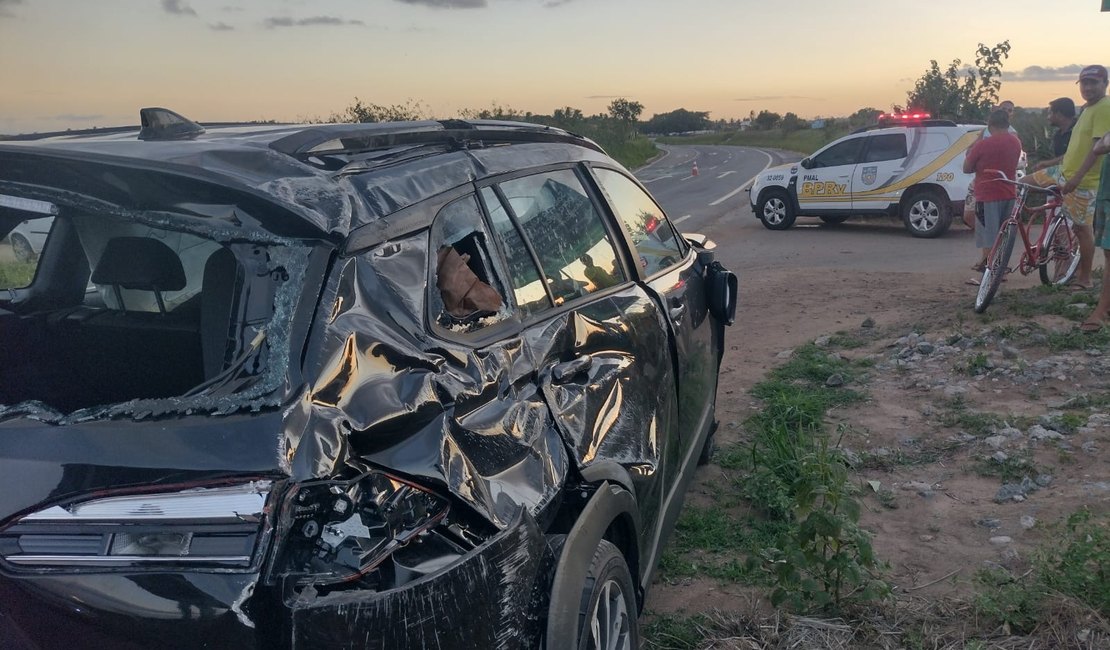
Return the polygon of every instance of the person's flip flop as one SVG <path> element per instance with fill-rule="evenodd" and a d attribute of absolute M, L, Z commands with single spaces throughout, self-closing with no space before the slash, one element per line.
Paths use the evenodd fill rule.
<path fill-rule="evenodd" d="M 980 286 L 981 282 L 980 279 L 976 278 L 971 278 L 964 283 L 971 286 Z"/>
<path fill-rule="evenodd" d="M 1066 285 L 1068 291 L 1072 292 L 1089 291 L 1092 287 L 1076 282 L 1071 282 Z"/>
<path fill-rule="evenodd" d="M 1096 333 L 1102 330 L 1103 326 L 1103 323 L 1098 321 L 1085 321 L 1078 326 L 1078 328 L 1081 332 L 1090 333 Z"/>

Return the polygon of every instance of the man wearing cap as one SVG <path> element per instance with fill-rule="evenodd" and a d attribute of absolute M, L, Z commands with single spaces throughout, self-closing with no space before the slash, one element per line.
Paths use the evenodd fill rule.
<path fill-rule="evenodd" d="M 1103 65 L 1088 65 L 1081 70 L 1078 81 L 1085 104 L 1084 109 L 1073 127 L 1072 134 L 1060 164 L 1043 169 L 1025 178 L 1025 182 L 1043 187 L 1056 184 L 1064 194 L 1064 208 L 1076 225 L 1081 257 L 1078 271 L 1071 285 L 1078 289 L 1090 289 L 1094 247 L 1093 222 L 1095 207 L 1095 197 L 1101 177 L 1101 167 L 1093 165 L 1096 157 L 1092 150 L 1096 141 L 1110 129 L 1110 100 L 1106 96 L 1109 75 Z"/>

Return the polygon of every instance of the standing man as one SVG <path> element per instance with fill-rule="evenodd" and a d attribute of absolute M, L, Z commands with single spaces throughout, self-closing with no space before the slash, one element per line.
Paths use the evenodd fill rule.
<path fill-rule="evenodd" d="M 974 143 L 967 152 L 963 166 L 964 173 L 975 173 L 974 192 L 977 203 L 977 224 L 975 234 L 976 246 L 981 249 L 980 262 L 972 268 L 981 272 L 998 233 L 1002 222 L 1012 209 L 1017 189 L 1011 184 L 997 181 L 1003 177 L 1012 181 L 1016 179 L 1016 171 L 1022 148 L 1020 140 L 1010 132 L 1009 113 L 1003 109 L 997 109 L 990 114 L 988 121 L 988 134 Z M 972 284 L 978 284 L 978 280 L 974 280 Z"/>
<path fill-rule="evenodd" d="M 1048 121 L 1055 129 L 1052 139 L 1053 158 L 1047 159 L 1036 164 L 1033 171 L 1036 171 L 1060 164 L 1067 149 L 1076 121 L 1076 111 L 1074 102 L 1070 98 L 1062 97 L 1051 101 L 1048 108 Z"/>
<path fill-rule="evenodd" d="M 1095 208 L 1095 196 L 1101 177 L 1101 166 L 1094 166 L 1096 156 L 1092 150 L 1094 143 L 1110 129 L 1110 100 L 1106 96 L 1108 77 L 1106 68 L 1101 65 L 1088 65 L 1081 70 L 1078 81 L 1085 105 L 1075 124 L 1066 150 L 1060 164 L 1043 169 L 1025 178 L 1024 182 L 1042 187 L 1057 184 L 1064 194 L 1064 209 L 1075 224 L 1081 256 L 1079 268 L 1071 286 L 1076 289 L 1089 289 L 1091 285 L 1091 274 L 1094 252 L 1094 238 L 1092 226 Z"/>
<path fill-rule="evenodd" d="M 1094 227 L 1096 244 L 1103 249 L 1104 260 L 1102 284 L 1097 305 L 1089 316 L 1079 327 L 1084 332 L 1097 332 L 1105 326 L 1110 315 L 1110 223 L 1110 156 L 1105 156 L 1110 150 L 1110 133 L 1106 133 L 1094 146 L 1092 151 L 1096 156 L 1104 155 L 1101 168 L 1101 180 L 1097 194 Z"/>

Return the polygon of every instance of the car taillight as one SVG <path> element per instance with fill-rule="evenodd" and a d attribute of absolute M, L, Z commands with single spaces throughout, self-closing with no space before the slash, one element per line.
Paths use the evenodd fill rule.
<path fill-rule="evenodd" d="M 173 492 L 104 497 L 44 509 L 20 518 L 0 532 L 0 557 L 17 568 L 82 568 L 143 567 L 214 568 L 234 569 L 250 567 L 253 563 L 261 533 L 270 481 L 260 481 L 232 487 L 195 488 Z"/>
<path fill-rule="evenodd" d="M 395 575 L 376 575 L 380 566 L 397 551 L 415 542 L 446 518 L 449 508 L 447 501 L 412 483 L 378 472 L 370 472 L 348 482 L 331 481 L 302 484 L 288 494 L 280 515 L 278 535 L 281 540 L 277 568 L 278 574 L 301 584 L 325 585 L 344 583 L 364 578 L 374 585 L 388 585 L 399 578 Z M 455 557 L 463 552 L 438 538 L 427 543 L 437 547 L 436 555 Z M 398 570 L 394 563 L 382 568 L 386 573 Z"/>

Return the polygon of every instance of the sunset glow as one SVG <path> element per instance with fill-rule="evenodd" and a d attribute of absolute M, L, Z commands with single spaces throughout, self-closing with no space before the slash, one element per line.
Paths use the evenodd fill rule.
<path fill-rule="evenodd" d="M 1058 95 L 1080 99 L 1074 79 L 1081 64 L 1109 63 L 1102 43 L 1110 13 L 1100 13 L 1098 0 L 1069 0 L 1065 2 L 935 0 L 929 3 L 805 0 L 785 4 L 741 0 L 441 0 L 100 0 L 0 0 L 0 134 L 137 123 L 139 106 L 164 105 L 199 121 L 296 120 L 338 113 L 356 97 L 377 104 L 421 103 L 433 117 L 452 117 L 461 109 L 501 105 L 542 114 L 567 105 L 590 114 L 604 112 L 611 99 L 622 96 L 644 104 L 643 118 L 680 108 L 710 112 L 711 119 L 746 117 L 752 110 L 792 111 L 805 118 L 846 115 L 868 106 L 886 110 L 905 101 L 906 93 L 934 58 L 944 67 L 955 58 L 972 63 L 976 46 L 1009 39 L 1012 47 L 1001 95 L 1022 107 L 1039 108 Z"/>

